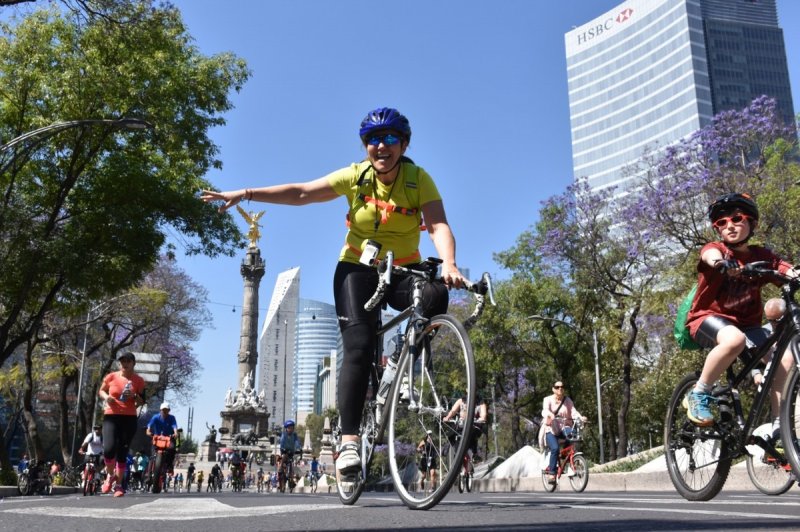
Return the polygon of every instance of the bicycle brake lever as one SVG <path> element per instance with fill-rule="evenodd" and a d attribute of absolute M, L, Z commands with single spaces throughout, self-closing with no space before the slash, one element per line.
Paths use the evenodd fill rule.
<path fill-rule="evenodd" d="M 493 293 L 493 287 L 490 274 L 488 272 L 484 272 L 482 276 L 481 281 L 486 287 L 486 292 L 493 307 L 497 305 L 496 304 Z"/>
<path fill-rule="evenodd" d="M 388 251 L 386 256 L 384 260 L 380 263 L 379 270 L 385 284 L 390 286 L 391 282 L 392 270 L 393 268 L 394 254 L 392 251 Z"/>

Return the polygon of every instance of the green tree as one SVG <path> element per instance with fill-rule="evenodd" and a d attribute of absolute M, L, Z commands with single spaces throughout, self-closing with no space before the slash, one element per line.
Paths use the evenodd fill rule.
<path fill-rule="evenodd" d="M 122 26 L 99 19 L 86 22 L 50 10 L 38 11 L 24 18 L 0 25 L 0 137 L 10 139 L 45 125 L 74 120 L 132 117 L 143 119 L 156 126 L 151 131 L 123 132 L 97 125 L 72 128 L 3 155 L 0 178 L 0 255 L 4 265 L 0 278 L 0 366 L 33 336 L 56 301 L 62 304 L 91 300 L 101 300 L 134 286 L 155 264 L 170 227 L 186 237 L 189 253 L 229 254 L 244 241 L 230 216 L 219 216 L 212 207 L 196 200 L 196 191 L 210 186 L 203 176 L 212 167 L 221 167 L 217 147 L 208 136 L 210 128 L 225 124 L 222 114 L 231 108 L 230 90 L 239 90 L 250 74 L 244 62 L 230 53 L 204 57 L 193 44 L 175 7 L 153 7 L 144 2 L 116 6 L 116 13 L 135 21 Z"/>

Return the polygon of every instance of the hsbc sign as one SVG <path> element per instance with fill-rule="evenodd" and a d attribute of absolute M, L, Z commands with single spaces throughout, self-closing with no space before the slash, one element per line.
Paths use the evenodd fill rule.
<path fill-rule="evenodd" d="M 610 17 L 590 27 L 584 31 L 576 35 L 577 41 L 577 45 L 582 45 L 587 43 L 595 38 L 613 30 L 617 25 L 622 24 L 629 20 L 633 14 L 633 9 L 627 8 L 619 12 L 616 16 Z"/>

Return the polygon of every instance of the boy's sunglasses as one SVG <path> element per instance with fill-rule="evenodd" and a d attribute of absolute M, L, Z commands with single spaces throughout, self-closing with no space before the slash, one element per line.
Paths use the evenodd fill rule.
<path fill-rule="evenodd" d="M 744 219 L 750 221 L 751 217 L 741 214 L 737 214 L 729 217 L 723 217 L 719 218 L 713 222 L 713 226 L 720 229 L 725 228 L 728 224 L 730 222 L 737 225 L 743 223 Z"/>
<path fill-rule="evenodd" d="M 391 134 L 387 134 L 383 135 L 377 135 L 371 136 L 367 138 L 367 144 L 373 146 L 377 146 L 382 143 L 388 146 L 398 144 L 401 140 L 401 138 L 395 135 Z"/>

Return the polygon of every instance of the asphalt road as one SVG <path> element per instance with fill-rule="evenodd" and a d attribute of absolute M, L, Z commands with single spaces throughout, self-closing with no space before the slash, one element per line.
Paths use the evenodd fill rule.
<path fill-rule="evenodd" d="M 767 497 L 755 491 L 724 492 L 711 502 L 691 503 L 670 492 L 596 492 L 577 494 L 567 490 L 554 493 L 517 493 L 449 494 L 441 504 L 429 511 L 407 510 L 393 493 L 365 493 L 356 506 L 343 507 L 335 494 L 270 494 L 244 493 L 151 495 L 147 494 L 129 494 L 124 497 L 66 495 L 19 497 L 9 497 L 0 501 L 0 531 L 28 532 L 41 531 L 201 531 L 298 530 L 491 530 L 495 531 L 544 530 L 658 531 L 671 530 L 800 530 L 800 490 L 796 488 L 779 497 Z"/>

